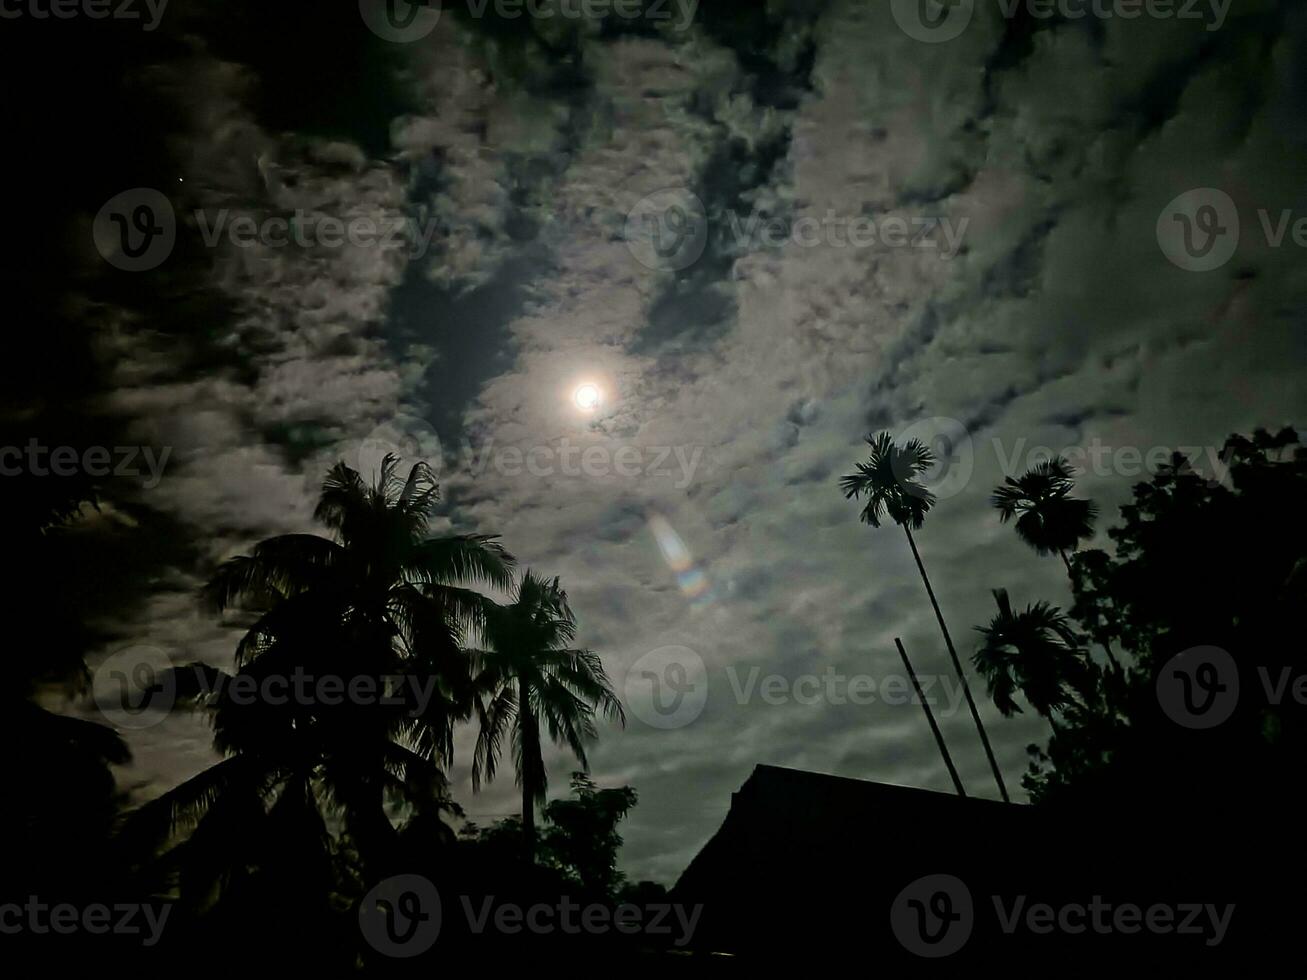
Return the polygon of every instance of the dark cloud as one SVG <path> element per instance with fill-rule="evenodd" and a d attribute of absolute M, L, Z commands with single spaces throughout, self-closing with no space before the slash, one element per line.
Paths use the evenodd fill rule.
<path fill-rule="evenodd" d="M 608 731 L 592 757 L 597 780 L 639 789 L 624 856 L 630 873 L 671 881 L 719 823 L 732 791 L 760 761 L 947 789 L 925 722 L 910 706 L 780 706 L 736 697 L 725 672 L 757 665 L 768 674 L 897 673 L 893 637 L 901 636 L 923 671 L 945 677 L 948 663 L 901 533 L 863 529 L 833 481 L 861 455 L 863 434 L 943 416 L 969 430 L 972 476 L 934 512 L 918 540 L 960 649 L 989 614 L 989 587 L 1009 587 L 1016 601 L 1068 601 L 1058 569 L 1026 550 L 988 511 L 988 490 L 1038 448 L 1216 446 L 1228 431 L 1302 420 L 1305 274 L 1296 245 L 1270 247 L 1257 213 L 1304 212 L 1303 13 L 1286 2 L 1241 3 L 1218 32 L 1180 21 L 1004 21 L 988 7 L 956 42 L 923 45 L 897 29 L 886 3 L 704 5 L 689 31 L 647 25 L 509 23 L 450 14 L 419 44 L 388 45 L 364 30 L 352 5 L 313 13 L 237 3 L 175 13 L 151 36 L 110 23 L 34 32 L 31 53 L 78 69 L 39 91 L 5 68 L 15 131 L 35 134 L 31 172 L 10 179 L 16 227 L 57 230 L 18 244 L 20 268 L 37 269 L 15 294 L 5 428 L 80 443 L 170 445 L 173 457 L 158 487 L 110 483 L 85 573 L 105 645 L 142 641 L 219 663 L 232 656 L 233 632 L 196 614 L 193 591 L 219 561 L 269 534 L 309 529 L 314 491 L 330 461 L 357 459 L 363 439 L 401 415 L 426 420 L 442 444 L 450 526 L 499 532 L 524 562 L 567 583 L 589 644 L 618 679 L 645 652 L 672 644 L 693 648 L 710 668 L 705 713 L 683 729 Z M 206 246 L 195 211 L 260 220 L 299 212 L 394 223 L 431 235 L 426 248 Z M 122 274 L 100 262 L 88 229 L 104 200 L 132 186 L 164 189 L 180 216 L 177 250 L 156 273 Z M 1236 259 L 1210 274 L 1176 269 L 1157 246 L 1156 219 L 1178 193 L 1219 186 L 1237 202 L 1245 229 Z M 959 251 L 766 242 L 730 234 L 730 219 L 949 219 Z M 679 272 L 643 266 L 624 242 L 627 214 L 642 197 L 671 187 L 695 192 L 712 224 L 704 257 Z M 134 738 L 133 793 L 155 794 L 207 760 L 207 731 L 172 720 Z M 470 450 L 588 448 L 611 464 L 582 475 L 469 466 Z M 650 531 L 649 515 L 662 514 L 712 587 L 710 602 L 691 602 Z M 983 710 L 1011 787 L 1041 725 Z M 994 795 L 966 713 L 940 718 L 968 787 Z M 516 791 L 503 780 L 473 799 L 462 767 L 459 793 L 473 814 L 511 814 Z M 1119 468 L 1081 479 L 1110 519 L 1133 479 Z M 569 399 L 582 381 L 604 388 L 600 412 L 584 417 Z M 559 788 L 571 763 L 561 752 L 547 760 Z M 625 448 L 640 462 L 632 477 L 611 465 Z"/>

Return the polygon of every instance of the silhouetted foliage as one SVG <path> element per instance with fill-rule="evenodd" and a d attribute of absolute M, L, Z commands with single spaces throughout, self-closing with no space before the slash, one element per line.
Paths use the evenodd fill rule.
<path fill-rule="evenodd" d="M 1230 437 L 1221 454 L 1229 470 L 1225 483 L 1197 474 L 1178 454 L 1150 480 L 1134 487 L 1132 502 L 1121 508 L 1121 522 L 1107 531 L 1113 548 L 1081 552 L 1074 564 L 1072 617 L 1099 642 L 1116 644 L 1133 654 L 1133 663 L 1123 672 L 1100 671 L 1090 699 L 1066 707 L 1046 748 L 1031 747 L 1034 762 L 1024 783 L 1036 801 L 1113 800 L 1143 807 L 1149 801 L 1242 798 L 1252 807 L 1282 794 L 1307 740 L 1307 710 L 1292 694 L 1304 668 L 1297 630 L 1303 607 L 1303 571 L 1307 556 L 1307 452 L 1293 430 Z M 1158 702 L 1157 683 L 1169 660 L 1185 651 L 1206 645 L 1227 650 L 1238 666 L 1239 697 L 1231 718 L 1207 730 L 1190 730 L 1168 718 Z"/>
<path fill-rule="evenodd" d="M 522 827 L 528 856 L 535 843 L 535 807 L 545 801 L 548 779 L 542 755 L 541 728 L 553 741 L 566 745 L 584 767 L 588 765 L 585 745 L 599 736 L 594 720 L 597 710 L 609 718 L 624 721 L 622 707 L 610 686 L 598 656 L 589 650 L 570 648 L 576 633 L 575 619 L 559 581 L 539 578 L 527 570 L 518 584 L 512 604 L 488 606 L 481 632 L 487 649 L 473 652 L 479 731 L 471 774 L 474 787 L 494 777 L 506 735 L 512 744 L 517 783 L 522 788 Z"/>
<path fill-rule="evenodd" d="M 397 459 L 388 455 L 373 487 L 342 463 L 329 473 L 315 514 L 334 537 L 299 534 L 272 538 L 224 564 L 204 591 L 213 610 L 251 609 L 257 617 L 236 648 L 236 673 L 199 701 L 214 723 L 215 747 L 228 758 L 144 806 L 133 819 L 133 833 L 172 844 L 165 860 L 176 868 L 181 897 L 201 911 L 252 877 L 324 910 L 334 887 L 347 887 L 350 875 L 379 876 L 398 867 L 404 823 L 416 820 L 429 828 L 451 809 L 444 769 L 452 759 L 454 722 L 471 716 L 475 696 L 470 660 L 459 647 L 465 635 L 484 622 L 491 601 L 467 587 L 479 583 L 502 587 L 510 583 L 513 560 L 492 538 L 475 535 L 439 538 L 428 534 L 438 491 L 424 464 L 414 466 L 405 480 L 396 475 Z M 297 677 L 370 680 L 386 697 L 253 697 L 237 694 L 239 681 L 262 690 L 269 680 Z"/>

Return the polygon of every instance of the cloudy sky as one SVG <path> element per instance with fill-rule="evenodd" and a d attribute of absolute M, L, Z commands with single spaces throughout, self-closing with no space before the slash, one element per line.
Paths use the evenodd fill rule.
<path fill-rule="evenodd" d="M 91 662 L 135 644 L 227 665 L 238 633 L 198 611 L 194 591 L 219 562 L 271 534 L 309 530 L 316 487 L 337 458 L 369 467 L 388 446 L 440 466 L 447 528 L 498 533 L 526 567 L 563 577 L 583 630 L 628 703 L 628 726 L 606 732 L 591 755 L 594 779 L 639 790 L 622 859 L 629 873 L 670 883 L 714 830 L 754 764 L 769 763 L 944 790 L 951 788 L 920 709 L 897 696 L 897 635 L 935 688 L 941 724 L 969 792 L 997 796 L 902 533 L 865 528 L 836 488 L 874 430 L 922 436 L 949 458 L 932 476 L 941 500 L 918 539 L 955 639 L 967 656 L 1001 586 L 1018 602 L 1069 601 L 1060 563 L 1026 550 L 987 505 L 991 487 L 1051 449 L 1079 452 L 1081 492 L 1103 505 L 1104 527 L 1158 454 L 1182 448 L 1218 477 L 1211 454 L 1229 432 L 1304 422 L 1305 286 L 1307 127 L 1302 111 L 1307 10 L 1272 0 L 1139 6 L 1060 4 L 1061 15 L 1037 18 L 1023 3 L 850 0 L 689 4 L 570 6 L 549 18 L 468 0 L 387 23 L 383 3 L 338 4 L 332 13 L 174 0 L 154 19 L 18 20 L 36 50 L 67 70 L 20 105 L 21 124 L 43 132 L 15 218 L 50 231 L 24 248 L 59 275 L 32 275 L 24 380 L 9 390 L 114 445 L 168 447 L 162 473 L 110 480 L 79 581 L 104 639 Z M 137 799 L 159 793 L 212 760 L 206 727 L 180 715 L 130 737 L 136 758 L 121 780 Z M 1006 780 L 1017 796 L 1028 744 L 1046 734 L 1037 719 L 1005 720 L 981 704 Z M 132 221 L 147 192 L 169 229 L 138 272 L 114 241 L 113 213 Z M 474 797 L 466 783 L 471 731 L 462 736 L 457 795 L 479 823 L 514 813 L 518 796 L 506 777 Z M 694 687 L 670 716 L 654 710 L 652 679 Z M 892 685 L 874 699 L 848 697 L 853 675 Z M 549 757 L 554 791 L 565 789 L 569 759 Z"/>

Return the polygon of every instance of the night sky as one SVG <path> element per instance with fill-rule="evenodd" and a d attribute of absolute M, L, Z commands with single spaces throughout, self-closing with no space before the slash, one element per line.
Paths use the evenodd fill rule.
<path fill-rule="evenodd" d="M 1304 245 L 1307 213 L 1307 8 L 1266 0 L 1194 4 L 1188 17 L 1034 17 L 1024 4 L 961 3 L 956 38 L 913 37 L 913 4 L 875 0 L 663 4 L 666 17 L 504 18 L 467 1 L 415 22 L 423 37 L 394 42 L 368 27 L 375 5 L 170 2 L 157 20 L 34 19 L 0 23 L 27 55 L 5 65 L 14 318 L 4 399 L 8 431 L 169 453 L 160 473 L 103 479 L 100 510 L 77 528 L 83 551 L 69 574 L 98 637 L 91 665 L 128 646 L 153 646 L 175 661 L 230 665 L 240 625 L 204 615 L 195 594 L 220 561 L 273 534 L 311 530 L 317 486 L 336 459 L 369 469 L 391 448 L 440 468 L 443 529 L 497 533 L 525 567 L 563 579 L 582 628 L 629 707 L 626 729 L 606 728 L 590 756 L 595 781 L 639 790 L 621 859 L 628 874 L 671 883 L 721 822 L 733 792 L 759 762 L 949 791 L 952 787 L 918 706 L 828 696 L 828 676 L 898 676 L 897 635 L 940 694 L 940 724 L 971 792 L 997 796 L 967 711 L 948 699 L 949 662 L 902 533 L 863 527 L 836 481 L 865 455 L 864 435 L 881 430 L 927 439 L 947 458 L 933 478 L 940 500 L 917 539 L 960 652 L 968 658 L 999 586 L 1017 602 L 1070 602 L 1062 563 L 1029 551 L 988 505 L 992 487 L 1054 450 L 1080 466 L 1079 493 L 1101 504 L 1100 543 L 1133 484 L 1171 450 L 1185 450 L 1204 474 L 1221 476 L 1216 450 L 1230 432 L 1301 424 L 1307 409 Z M 214 760 L 209 728 L 181 712 L 129 736 L 135 760 L 119 777 L 134 801 L 151 798 Z M 124 272 L 101 209 L 135 188 L 155 189 L 174 212 L 175 244 L 153 268 Z M 641 670 L 683 661 L 707 697 L 669 728 L 648 724 Z M 1048 733 L 1031 711 L 1007 721 L 979 697 L 1004 775 L 1017 796 L 1028 744 Z M 468 778 L 474 727 L 460 729 L 456 796 L 478 824 L 516 812 L 511 771 L 474 796 Z M 301 211 L 303 243 L 235 232 Z M 766 676 L 821 679 L 816 698 L 763 696 Z M 380 241 L 332 243 L 323 216 L 378 229 Z M 564 792 L 572 759 L 550 747 L 551 793 Z M 1212 250 L 1182 251 L 1186 234 L 1225 236 Z"/>

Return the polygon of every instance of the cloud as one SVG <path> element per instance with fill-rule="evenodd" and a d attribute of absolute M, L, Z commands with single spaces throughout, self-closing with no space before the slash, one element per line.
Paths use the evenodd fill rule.
<path fill-rule="evenodd" d="M 408 104 L 390 107 L 390 147 L 263 126 L 256 105 L 260 71 L 204 54 L 155 74 L 155 85 L 188 92 L 184 203 L 255 216 L 290 210 L 433 222 L 440 231 L 423 257 L 368 249 L 213 248 L 198 265 L 214 314 L 199 337 L 161 337 L 124 315 L 110 409 L 177 446 L 176 463 L 147 506 L 190 530 L 209 563 L 267 534 L 308 528 L 313 489 L 327 465 L 380 422 L 404 413 L 439 415 L 451 520 L 499 534 L 526 565 L 564 578 L 590 644 L 616 679 L 649 650 L 676 644 L 696 650 L 710 671 L 707 709 L 685 729 L 608 731 L 591 755 L 596 779 L 639 789 L 623 857 L 630 874 L 671 881 L 719 824 L 731 794 L 758 761 L 949 790 L 933 741 L 915 706 L 779 706 L 735 696 L 726 671 L 752 665 L 789 677 L 826 671 L 898 674 L 897 635 L 924 676 L 952 673 L 902 532 L 862 528 L 835 482 L 861 455 L 866 432 L 947 416 L 970 430 L 974 472 L 959 493 L 941 501 L 917 539 L 961 655 L 975 648 L 972 626 L 992 616 L 989 588 L 1009 587 L 1016 602 L 1070 600 L 1058 562 L 1038 558 L 991 514 L 988 491 L 1037 447 L 1217 445 L 1228 432 L 1302 417 L 1303 270 L 1296 246 L 1271 247 L 1258 232 L 1257 210 L 1302 212 L 1303 129 L 1293 115 L 1302 81 L 1290 70 L 1304 20 L 1269 2 L 1242 6 L 1219 33 L 1174 21 L 1005 23 L 989 8 L 956 42 L 923 45 L 898 30 L 887 5 L 838 0 L 816 9 L 767 4 L 737 22 L 706 10 L 688 33 L 497 37 L 450 17 L 399 61 Z M 1173 267 L 1154 237 L 1161 210 L 1183 190 L 1222 186 L 1244 215 L 1244 237 L 1230 266 L 1200 275 Z M 471 470 L 461 450 L 559 448 L 563 442 L 602 453 L 702 450 L 693 478 Z M 627 213 L 645 196 L 672 187 L 700 197 L 713 232 L 700 261 L 680 272 L 643 265 L 625 243 Z M 948 219 L 961 233 L 959 254 L 826 237 L 812 245 L 733 237 L 730 217 L 825 222 Z M 171 587 L 121 630 L 217 655 L 222 643 Z M 1010 789 L 1016 791 L 1028 744 L 1048 735 L 1038 718 L 1002 719 L 979 698 Z M 652 513 L 665 517 L 713 588 L 711 603 L 689 601 L 647 527 Z M 968 790 L 996 796 L 967 712 L 940 719 Z M 1137 477 L 1118 468 L 1081 479 L 1109 523 Z M 505 778 L 472 799 L 464 764 L 453 773 L 472 814 L 512 814 L 517 792 Z M 177 779 L 202 752 L 171 758 L 157 745 L 143 789 Z M 596 416 L 578 414 L 570 395 L 582 380 L 602 385 L 606 400 Z M 557 792 L 573 762 L 557 751 L 547 759 Z M 459 732 L 462 760 L 475 733 Z"/>

